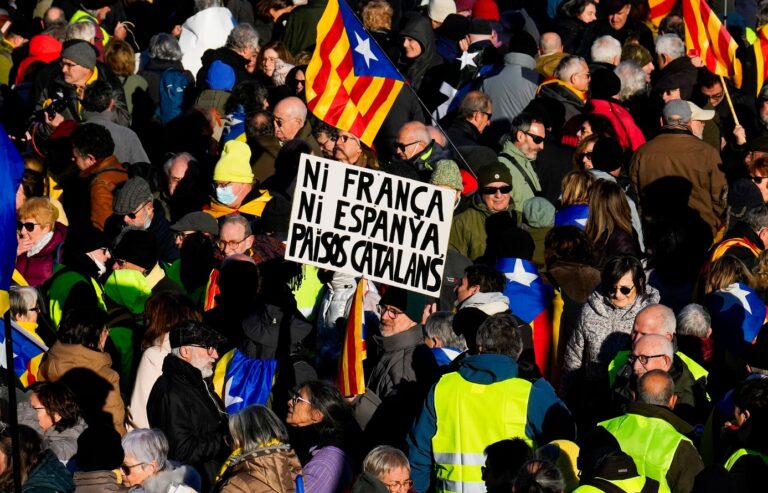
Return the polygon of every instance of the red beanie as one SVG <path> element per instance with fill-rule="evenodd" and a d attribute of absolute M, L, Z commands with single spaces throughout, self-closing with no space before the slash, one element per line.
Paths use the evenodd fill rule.
<path fill-rule="evenodd" d="M 473 18 L 478 19 L 483 19 L 498 22 L 500 21 L 500 15 L 497 3 L 493 0 L 477 0 L 472 11 Z"/>

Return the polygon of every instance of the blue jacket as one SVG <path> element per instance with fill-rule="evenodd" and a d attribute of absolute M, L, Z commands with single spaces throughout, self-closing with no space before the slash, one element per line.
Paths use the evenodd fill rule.
<path fill-rule="evenodd" d="M 542 377 L 534 382 L 528 399 L 526 435 L 538 444 L 544 444 L 555 439 L 573 440 L 575 436 L 575 426 L 570 413 L 565 405 L 557 396 L 552 386 Z M 414 482 L 414 489 L 420 493 L 426 492 L 429 488 L 433 464 L 432 439 L 436 435 L 437 425 L 434 399 L 435 387 L 434 384 L 428 394 L 422 411 L 411 430 L 408 437 L 409 459 L 411 466 L 411 478 Z M 467 357 L 459 363 L 458 371 L 463 378 L 473 383 L 486 385 L 518 377 L 518 366 L 515 360 L 507 356 L 496 354 L 480 354 Z"/>

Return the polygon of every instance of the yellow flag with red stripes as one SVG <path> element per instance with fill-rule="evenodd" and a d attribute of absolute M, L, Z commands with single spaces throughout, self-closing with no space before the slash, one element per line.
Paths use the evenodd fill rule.
<path fill-rule="evenodd" d="M 700 56 L 708 69 L 715 74 L 732 78 L 736 87 L 741 87 L 742 77 L 742 70 L 741 63 L 736 56 L 737 44 L 720 20 L 705 0 L 683 0 L 683 16 L 685 28 L 685 43 L 689 56 Z"/>

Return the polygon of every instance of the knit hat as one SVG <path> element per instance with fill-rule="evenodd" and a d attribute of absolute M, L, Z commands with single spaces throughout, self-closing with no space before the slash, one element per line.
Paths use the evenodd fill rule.
<path fill-rule="evenodd" d="M 148 231 L 135 229 L 127 229 L 119 240 L 112 253 L 114 259 L 127 261 L 132 263 L 149 271 L 154 268 L 158 261 L 158 249 L 156 240 L 154 234 Z"/>
<path fill-rule="evenodd" d="M 553 204 L 543 197 L 532 197 L 525 201 L 523 205 L 523 219 L 526 224 L 534 228 L 554 227 L 554 219 L 556 210 Z"/>
<path fill-rule="evenodd" d="M 244 142 L 236 140 L 230 140 L 224 146 L 221 156 L 214 169 L 213 180 L 218 182 L 253 183 L 254 177 L 250 164 L 251 152 L 250 147 Z"/>
<path fill-rule="evenodd" d="M 451 14 L 446 17 L 441 26 L 436 29 L 435 33 L 456 42 L 459 41 L 468 35 L 469 31 L 470 20 L 468 18 L 458 14 Z"/>
<path fill-rule="evenodd" d="M 469 27 L 468 34 L 473 35 L 491 35 L 493 31 L 491 24 L 488 20 L 482 19 L 474 19 L 470 22 Z"/>
<path fill-rule="evenodd" d="M 506 183 L 510 185 L 512 184 L 512 179 L 511 174 L 507 166 L 497 161 L 495 162 L 484 166 L 478 169 L 477 173 L 478 187 L 482 188 L 493 182 L 499 182 Z"/>
<path fill-rule="evenodd" d="M 477 0 L 472 9 L 472 15 L 474 19 L 484 19 L 498 22 L 500 19 L 499 9 L 497 3 L 493 0 Z"/>
<path fill-rule="evenodd" d="M 662 111 L 662 116 L 665 123 L 669 123 L 671 119 L 684 123 L 691 121 L 691 109 L 687 103 L 687 101 L 681 100 L 672 100 L 666 103 Z"/>
<path fill-rule="evenodd" d="M 211 215 L 201 211 L 195 211 L 187 214 L 180 219 L 169 228 L 176 232 L 191 231 L 207 233 L 217 237 L 219 233 L 218 221 Z"/>
<path fill-rule="evenodd" d="M 291 209 L 291 203 L 286 199 L 278 195 L 274 195 L 269 201 L 264 208 L 262 213 L 260 222 L 262 230 L 266 233 L 287 233 L 289 228 Z"/>
<path fill-rule="evenodd" d="M 457 191 L 463 191 L 463 185 L 460 171 L 458 165 L 452 160 L 440 160 L 435 164 L 434 169 L 430 178 L 430 183 L 439 186 L 441 185 L 448 186 Z"/>
<path fill-rule="evenodd" d="M 66 58 L 81 66 L 92 70 L 96 65 L 97 57 L 97 51 L 90 43 L 80 40 L 69 40 L 63 44 L 63 48 L 61 52 L 61 58 Z"/>
<path fill-rule="evenodd" d="M 624 150 L 616 139 L 608 138 L 601 138 L 594 144 L 592 152 L 592 164 L 595 169 L 606 172 L 611 172 L 621 167 L 624 161 Z"/>
<path fill-rule="evenodd" d="M 428 15 L 431 20 L 442 23 L 449 14 L 456 14 L 456 6 L 453 0 L 430 0 Z"/>
<path fill-rule="evenodd" d="M 688 101 L 688 104 L 691 110 L 691 120 L 702 121 L 712 120 L 715 115 L 715 110 L 706 110 L 701 108 L 692 102 Z"/>
<path fill-rule="evenodd" d="M 119 215 L 124 215 L 132 213 L 141 206 L 149 201 L 153 200 L 153 196 L 149 185 L 147 181 L 140 177 L 133 177 L 125 182 L 121 188 L 115 193 L 113 201 L 113 213 Z"/>
<path fill-rule="evenodd" d="M 615 14 L 622 9 L 625 5 L 630 4 L 632 0 L 604 0 L 599 4 L 601 14 L 606 16 Z"/>
<path fill-rule="evenodd" d="M 538 51 L 537 43 L 531 34 L 526 31 L 519 31 L 510 38 L 508 45 L 508 51 L 512 53 L 520 53 L 528 55 L 535 59 Z"/>
<path fill-rule="evenodd" d="M 621 81 L 617 75 L 611 70 L 604 68 L 599 68 L 599 69 L 591 71 L 590 94 L 593 99 L 607 100 L 616 96 L 621 91 Z"/>
<path fill-rule="evenodd" d="M 750 179 L 744 178 L 740 178 L 733 181 L 729 186 L 727 198 L 727 203 L 730 213 L 738 217 L 743 217 L 745 213 L 749 210 L 763 205 L 762 195 L 759 189 Z M 768 358 L 768 352 L 765 357 Z"/>
<path fill-rule="evenodd" d="M 413 321 L 419 325 L 422 319 L 424 308 L 426 304 L 426 297 L 422 294 L 411 291 L 398 287 L 388 286 L 381 298 L 380 305 L 388 305 L 399 309 Z"/>
<path fill-rule="evenodd" d="M 642 68 L 653 61 L 651 54 L 646 48 L 639 44 L 631 43 L 623 45 L 621 56 L 621 61 L 629 60 L 636 61 Z"/>
<path fill-rule="evenodd" d="M 455 0 L 456 9 L 457 13 L 459 12 L 472 11 L 475 4 L 477 0 Z"/>
<path fill-rule="evenodd" d="M 186 321 L 178 324 L 169 332 L 169 340 L 171 348 L 177 348 L 185 346 L 215 347 L 226 340 L 217 332 L 203 323 L 195 321 Z"/>
<path fill-rule="evenodd" d="M 235 84 L 236 79 L 234 69 L 229 65 L 219 60 L 215 60 L 209 68 L 206 77 L 206 82 L 209 88 L 213 90 L 231 91 Z"/>

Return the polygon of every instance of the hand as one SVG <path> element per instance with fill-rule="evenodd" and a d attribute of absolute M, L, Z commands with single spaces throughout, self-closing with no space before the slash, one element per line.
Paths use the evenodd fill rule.
<path fill-rule="evenodd" d="M 124 40 L 127 36 L 128 32 L 125 26 L 122 22 L 118 22 L 115 27 L 114 29 L 113 36 L 117 39 Z"/>
<path fill-rule="evenodd" d="M 736 138 L 737 145 L 742 146 L 747 142 L 745 130 L 743 126 L 739 125 L 736 125 L 733 131 L 733 134 Z"/>
<path fill-rule="evenodd" d="M 425 305 L 422 317 L 421 326 L 425 325 L 427 320 L 431 314 L 437 311 L 437 307 L 436 303 L 433 303 Z"/>
<path fill-rule="evenodd" d="M 467 51 L 470 44 L 470 40 L 469 36 L 467 36 L 458 42 L 460 50 L 463 52 Z"/>
<path fill-rule="evenodd" d="M 61 114 L 57 113 L 51 118 L 48 114 L 49 113 L 46 113 L 45 118 L 46 118 L 46 122 L 50 127 L 54 129 L 58 127 L 65 119 Z"/>
<path fill-rule="evenodd" d="M 26 253 L 32 248 L 33 244 L 34 243 L 30 240 L 26 240 L 21 238 L 20 237 L 18 241 L 17 252 L 17 257 L 22 254 Z"/>
<path fill-rule="evenodd" d="M 704 66 L 704 63 L 701 57 L 697 55 L 698 56 L 694 56 L 690 57 L 690 60 L 693 66 L 700 68 Z"/>

